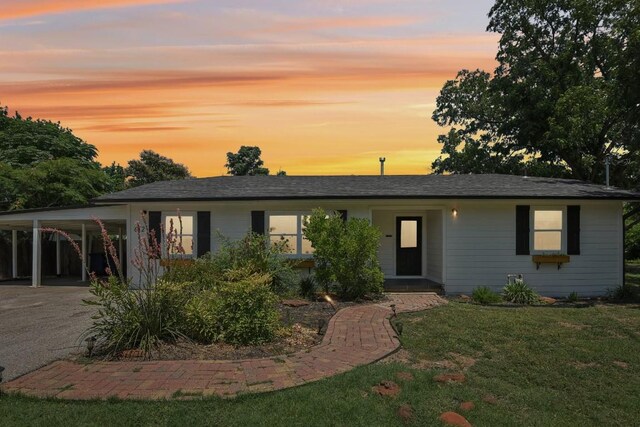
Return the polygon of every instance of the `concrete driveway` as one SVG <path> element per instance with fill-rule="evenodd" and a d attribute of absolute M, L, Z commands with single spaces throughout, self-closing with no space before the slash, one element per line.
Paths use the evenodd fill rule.
<path fill-rule="evenodd" d="M 95 309 L 83 304 L 81 300 L 90 297 L 89 289 L 85 287 L 73 287 L 61 286 L 33 288 L 29 286 L 20 286 L 0 285 L 0 365 L 5 367 L 3 378 L 6 381 L 45 365 L 52 361 L 84 350 L 85 343 L 79 341 L 79 336 L 91 323 L 91 316 Z"/>

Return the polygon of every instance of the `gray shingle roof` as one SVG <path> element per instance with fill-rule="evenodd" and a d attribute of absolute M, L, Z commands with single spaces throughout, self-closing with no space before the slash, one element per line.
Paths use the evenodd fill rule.
<path fill-rule="evenodd" d="M 618 189 L 606 189 L 601 185 L 596 185 L 574 180 L 490 174 L 473 175 L 398 175 L 376 176 L 243 176 L 237 177 L 227 176 L 158 182 L 98 197 L 95 202 L 169 201 L 244 200 L 305 199 L 399 199 L 405 198 L 420 199 L 520 199 L 533 198 L 556 199 L 601 199 L 640 200 L 640 194 Z"/>

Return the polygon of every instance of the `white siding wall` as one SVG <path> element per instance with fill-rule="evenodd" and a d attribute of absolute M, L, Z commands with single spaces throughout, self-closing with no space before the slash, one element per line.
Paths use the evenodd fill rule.
<path fill-rule="evenodd" d="M 426 272 L 430 279 L 443 282 L 448 294 L 469 293 L 476 287 L 487 285 L 499 291 L 506 281 L 507 274 L 524 274 L 526 281 L 543 294 L 553 296 L 564 296 L 575 290 L 582 296 L 605 294 L 606 290 L 622 284 L 622 202 L 576 201 L 571 202 L 526 200 L 518 201 L 463 201 L 441 200 L 426 201 L 370 200 L 350 201 L 325 201 L 212 202 L 188 203 L 179 205 L 163 203 L 135 204 L 130 206 L 128 252 L 131 256 L 137 242 L 133 228 L 141 210 L 156 210 L 172 212 L 179 208 L 183 211 L 212 211 L 212 250 L 217 247 L 216 230 L 231 238 L 239 238 L 250 229 L 252 210 L 277 211 L 309 211 L 318 205 L 327 209 L 347 209 L 349 217 L 371 218 L 383 233 L 380 252 L 380 260 L 385 276 L 395 275 L 394 240 L 383 236 L 395 236 L 395 214 L 426 212 L 427 235 L 425 249 L 427 266 Z M 515 256 L 515 208 L 517 204 L 564 207 L 569 204 L 581 204 L 581 255 L 572 255 L 570 263 L 564 264 L 560 270 L 553 264 L 543 264 L 538 271 L 530 255 Z M 459 211 L 455 219 L 450 212 L 453 207 Z M 438 219 L 444 219 L 444 229 L 438 225 Z M 129 272 L 135 277 L 133 267 L 129 264 Z M 444 259 L 438 259 L 444 248 Z"/>
<path fill-rule="evenodd" d="M 443 211 L 427 211 L 427 268 L 427 277 L 431 280 L 435 281 L 439 283 L 443 283 L 443 221 Z"/>
<path fill-rule="evenodd" d="M 606 290 L 622 284 L 622 237 L 621 226 L 622 202 L 568 202 L 545 201 L 495 202 L 461 202 L 454 204 L 460 213 L 454 218 L 447 214 L 446 251 L 446 293 L 470 293 L 476 286 L 489 286 L 499 291 L 505 283 L 507 274 L 523 274 L 526 281 L 540 293 L 551 296 L 565 296 L 575 290 L 581 296 L 603 295 Z M 581 204 L 581 255 L 571 255 L 571 260 L 558 270 L 556 264 L 542 264 L 538 270 L 530 255 L 515 255 L 515 208 L 516 204 L 529 204 L 533 209 L 537 206 L 556 206 L 563 207 L 569 204 Z"/>
<path fill-rule="evenodd" d="M 378 258 L 380 262 L 383 273 L 387 276 L 391 276 L 395 275 L 395 230 L 394 211 L 383 211 L 378 210 L 373 211 L 372 218 L 373 224 L 379 229 L 382 234 L 380 247 L 378 253 Z"/>

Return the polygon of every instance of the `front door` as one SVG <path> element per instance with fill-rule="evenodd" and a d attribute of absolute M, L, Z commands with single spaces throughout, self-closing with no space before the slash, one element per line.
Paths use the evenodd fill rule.
<path fill-rule="evenodd" d="M 422 276 L 422 217 L 396 217 L 396 276 Z"/>

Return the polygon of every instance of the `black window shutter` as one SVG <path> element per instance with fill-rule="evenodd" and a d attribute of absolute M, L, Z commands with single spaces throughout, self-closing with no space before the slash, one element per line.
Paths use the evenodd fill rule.
<path fill-rule="evenodd" d="M 347 210 L 338 210 L 337 212 L 339 213 L 343 221 L 346 222 L 347 220 Z"/>
<path fill-rule="evenodd" d="M 148 211 L 148 220 L 149 242 L 149 246 L 153 249 L 154 240 L 151 238 L 152 232 L 155 237 L 155 241 L 158 245 L 162 245 L 162 234 L 161 221 L 162 215 L 161 211 Z"/>
<path fill-rule="evenodd" d="M 580 255 L 580 205 L 571 205 L 567 207 L 567 253 L 570 255 Z"/>
<path fill-rule="evenodd" d="M 264 235 L 265 233 L 265 211 L 251 211 L 251 229 L 253 233 Z"/>
<path fill-rule="evenodd" d="M 204 255 L 211 250 L 211 213 L 208 211 L 197 211 L 197 256 L 200 257 Z"/>
<path fill-rule="evenodd" d="M 530 255 L 530 206 L 526 205 L 516 205 L 516 255 Z"/>

